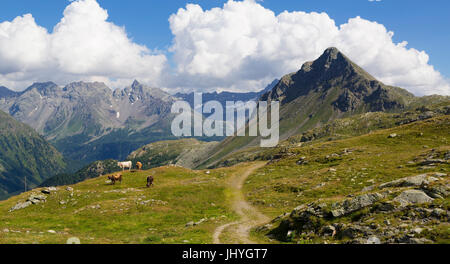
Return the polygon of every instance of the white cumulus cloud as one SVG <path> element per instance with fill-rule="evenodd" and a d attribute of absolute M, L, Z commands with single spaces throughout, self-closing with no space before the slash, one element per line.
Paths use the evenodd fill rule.
<path fill-rule="evenodd" d="M 173 40 L 169 50 L 161 52 L 136 43 L 128 36 L 125 28 L 108 21 L 108 13 L 94 0 L 77 0 L 70 3 L 65 10 L 62 18 L 51 32 L 37 24 L 31 14 L 20 16 L 11 21 L 0 22 L 0 84 L 15 89 L 22 89 L 35 81 L 54 81 L 62 85 L 72 81 L 102 81 L 113 87 L 123 87 L 130 84 L 133 79 L 155 86 L 175 90 L 196 91 L 232 90 L 237 91 L 257 91 L 274 79 L 298 70 L 304 62 L 318 58 L 327 47 L 335 46 L 374 76 L 387 84 L 400 86 L 418 95 L 435 94 L 450 94 L 449 82 L 430 64 L 428 53 L 408 47 L 407 42 L 395 43 L 392 38 L 394 33 L 381 24 L 358 17 L 349 19 L 347 23 L 339 25 L 325 13 L 289 12 L 275 13 L 253 0 L 236 1 L 230 0 L 221 7 L 207 10 L 196 4 L 188 4 L 169 17 Z M 173 54 L 173 67 L 169 66 L 168 60 L 163 52 Z"/>
<path fill-rule="evenodd" d="M 257 90 L 271 79 L 299 69 L 304 62 L 317 58 L 327 47 L 335 46 L 373 75 L 387 84 L 401 86 L 418 95 L 438 93 L 443 94 L 450 94 L 450 85 L 429 63 L 429 57 L 424 51 L 408 48 L 406 42 L 394 43 L 392 39 L 393 33 L 387 30 L 383 25 L 357 17 L 349 20 L 348 23 L 338 26 L 326 13 L 284 12 L 278 15 L 253 0 L 237 1 L 230 0 L 221 8 L 214 8 L 210 10 L 203 10 L 199 5 L 189 4 L 170 17 L 170 24 L 174 39 L 172 49 L 177 66 L 178 77 L 173 85 L 184 86 L 187 82 L 192 88 L 209 89 Z"/>
<path fill-rule="evenodd" d="M 168 63 L 165 55 L 154 53 L 146 47 L 135 43 L 128 37 L 124 28 L 107 21 L 108 15 L 107 11 L 100 7 L 96 0 L 81 0 L 72 2 L 68 5 L 61 20 L 50 34 L 45 28 L 38 26 L 30 13 L 10 21 L 0 23 L 0 82 L 4 85 L 14 88 L 22 88 L 34 81 L 52 80 L 63 84 L 71 81 L 86 80 L 91 81 L 96 80 L 119 85 L 129 84 L 132 79 L 137 78 L 154 85 L 159 85 L 162 74 Z"/>

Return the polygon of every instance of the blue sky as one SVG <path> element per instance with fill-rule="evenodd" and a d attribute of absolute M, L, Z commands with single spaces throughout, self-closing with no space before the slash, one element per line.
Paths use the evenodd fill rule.
<path fill-rule="evenodd" d="M 395 33 L 394 41 L 408 41 L 409 45 L 419 50 L 425 50 L 430 56 L 430 63 L 436 67 L 445 77 L 450 77 L 450 52 L 448 52 L 448 46 L 450 42 L 450 1 L 444 0 L 423 1 L 419 0 L 384 0 L 380 2 L 371 2 L 367 0 L 319 0 L 315 1 L 305 0 L 264 0 L 259 3 L 277 13 L 286 10 L 290 11 L 325 12 L 339 25 L 346 22 L 350 18 L 357 16 L 384 24 L 387 28 Z M 109 20 L 118 25 L 125 26 L 129 35 L 137 42 L 154 48 L 165 49 L 169 46 L 172 40 L 172 35 L 169 29 L 168 17 L 180 8 L 185 7 L 186 3 L 195 3 L 200 5 L 205 9 L 222 6 L 227 1 L 219 0 L 190 1 L 174 0 L 167 1 L 153 0 L 99 0 L 100 5 L 109 11 Z M 17 16 L 27 13 L 32 13 L 38 23 L 50 30 L 58 23 L 69 0 L 49 0 L 41 1 L 19 0 L 1 0 L 0 21 L 11 20 Z"/>
<path fill-rule="evenodd" d="M 395 33 L 392 39 L 394 44 L 404 41 L 408 42 L 407 49 L 413 48 L 419 51 L 425 51 L 429 58 L 428 65 L 433 67 L 442 74 L 438 81 L 433 81 L 430 85 L 442 84 L 442 78 L 447 82 L 450 75 L 450 57 L 447 47 L 450 40 L 450 20 L 448 16 L 450 9 L 450 2 L 443 0 L 427 1 L 405 0 L 384 0 L 380 1 L 358 0 L 319 0 L 315 1 L 307 0 L 265 0 L 256 2 L 266 9 L 271 10 L 277 15 L 284 11 L 324 12 L 335 21 L 336 26 L 347 23 L 349 19 L 359 16 L 365 20 L 382 24 L 387 30 Z M 227 1 L 219 0 L 186 1 L 176 0 L 163 1 L 147 0 L 97 0 L 98 4 L 104 9 L 108 11 L 108 22 L 126 29 L 126 33 L 131 42 L 142 45 L 151 50 L 160 50 L 167 59 L 167 63 L 172 66 L 171 72 L 180 65 L 186 69 L 192 66 L 192 61 L 175 61 L 173 57 L 177 57 L 177 51 L 169 51 L 170 47 L 176 42 L 188 36 L 198 28 L 194 21 L 190 21 L 191 29 L 186 29 L 181 36 L 176 36 L 170 29 L 169 17 L 181 8 L 185 8 L 187 3 L 199 4 L 205 11 L 217 7 L 222 8 Z M 2 0 L 0 6 L 0 22 L 11 21 L 18 16 L 30 13 L 34 17 L 36 24 L 46 28 L 50 34 L 63 16 L 63 11 L 73 1 L 61 0 L 33 1 L 29 0 Z M 227 81 L 217 81 L 220 77 L 228 79 L 232 78 L 232 74 L 225 76 L 218 74 L 215 78 L 206 80 L 201 74 L 201 70 L 197 68 L 194 76 L 187 79 L 195 85 L 199 83 L 210 83 L 214 89 L 235 89 L 246 80 L 246 84 L 258 82 L 259 86 L 284 72 L 266 69 L 268 71 L 267 78 L 252 79 L 248 76 L 231 84 Z M 367 63 L 367 69 L 374 72 L 375 76 L 390 84 L 405 87 L 418 94 L 425 88 L 416 88 L 423 84 L 405 81 L 408 77 L 403 73 L 403 78 L 390 78 L 381 72 L 377 72 L 377 67 L 374 63 Z M 3 76 L 0 68 L 0 82 L 7 83 L 11 86 L 24 84 L 31 81 L 31 77 L 23 80 Z M 186 76 L 177 72 L 178 81 L 172 85 L 179 88 L 179 83 L 186 83 Z M 310 54 L 298 57 L 298 61 L 315 58 L 317 51 Z M 122 78 L 122 74 L 103 75 L 112 81 Z M 290 66 L 283 65 L 285 71 L 300 67 L 300 65 Z M 355 55 L 351 58 L 359 62 L 365 61 Z M 430 68 L 419 72 L 424 75 L 429 74 Z M 411 61 L 420 61 L 420 55 L 416 55 Z M 178 55 L 186 51 L 187 47 L 178 51 Z M 61 80 L 67 80 L 67 71 L 64 76 Z M 39 80 L 34 73 L 32 80 Z M 447 86 L 440 90 L 446 92 Z M 428 87 L 429 92 L 423 93 L 431 93 L 432 89 Z M 403 54 L 398 58 L 404 58 Z"/>

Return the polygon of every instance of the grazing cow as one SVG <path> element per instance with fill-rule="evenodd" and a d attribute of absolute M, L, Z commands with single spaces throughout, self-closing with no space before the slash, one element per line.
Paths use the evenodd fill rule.
<path fill-rule="evenodd" d="M 125 170 L 125 168 L 128 168 L 130 171 L 132 167 L 132 161 L 127 161 L 125 162 L 118 162 L 118 166 L 121 168 L 123 169 L 121 170 Z"/>
<path fill-rule="evenodd" d="M 139 170 L 141 170 L 143 166 L 144 165 L 140 162 L 137 162 L 136 164 L 136 168 Z"/>
<path fill-rule="evenodd" d="M 153 176 L 148 176 L 147 179 L 147 188 L 151 188 L 149 187 L 153 186 L 154 178 Z"/>
<path fill-rule="evenodd" d="M 113 174 L 115 175 L 108 176 L 108 178 L 112 183 L 112 185 L 116 185 L 115 184 L 118 180 L 121 184 L 122 180 L 122 174 Z"/>

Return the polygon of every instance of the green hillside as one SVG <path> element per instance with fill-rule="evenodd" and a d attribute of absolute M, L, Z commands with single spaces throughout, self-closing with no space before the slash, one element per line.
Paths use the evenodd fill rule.
<path fill-rule="evenodd" d="M 133 152 L 128 156 L 127 160 L 132 160 L 135 165 L 138 162 L 142 162 L 144 169 L 172 164 L 176 164 L 188 168 L 193 168 L 205 158 L 204 154 L 209 152 L 212 148 L 218 144 L 218 142 L 205 142 L 190 138 L 188 139 L 183 139 L 167 141 L 162 141 L 146 145 Z"/>
<path fill-rule="evenodd" d="M 422 242 L 450 242 L 448 219 L 450 158 L 450 116 L 446 115 L 389 129 L 375 131 L 371 133 L 342 140 L 315 143 L 300 147 L 294 144 L 279 151 L 286 153 L 280 160 L 272 160 L 271 164 L 260 170 L 249 178 L 245 187 L 247 199 L 260 210 L 273 218 L 288 213 L 258 231 L 261 236 L 272 234 L 271 238 L 283 241 L 308 243 L 337 242 L 358 242 L 353 239 L 368 239 L 370 235 L 376 236 L 384 242 L 400 243 L 406 234 L 413 233 L 415 228 L 420 228 L 426 232 L 415 234 L 415 238 L 426 238 Z M 401 207 L 395 198 L 410 188 L 424 197 L 434 197 L 431 201 Z M 390 185 L 384 189 L 378 186 L 394 180 L 425 174 L 433 178 L 425 185 L 412 180 L 410 184 Z M 354 236 L 338 233 L 338 237 L 323 236 L 322 229 L 335 224 L 334 228 L 343 231 L 353 227 L 357 230 Z M 339 208 L 344 200 L 349 200 L 344 205 L 357 208 L 341 217 L 329 216 L 333 209 Z M 381 195 L 379 199 L 359 208 L 356 203 L 368 198 L 364 194 Z M 309 219 L 302 210 L 314 210 Z M 431 216 L 433 210 L 440 213 L 438 217 Z M 386 205 L 388 209 L 376 209 Z M 298 211 L 292 210 L 298 206 Z"/>
<path fill-rule="evenodd" d="M 112 185 L 106 181 L 106 176 L 88 180 L 72 186 L 60 187 L 41 197 L 42 201 L 22 209 L 11 211 L 14 206 L 24 202 L 42 194 L 42 188 L 16 196 L 0 203 L 0 244 L 19 243 L 65 243 L 71 237 L 78 237 L 83 244 L 104 243 L 211 243 L 213 230 L 222 224 L 234 221 L 238 218 L 228 205 L 229 192 L 225 182 L 230 176 L 246 169 L 249 166 L 244 164 L 238 167 L 209 171 L 194 171 L 174 166 L 168 166 L 140 172 L 125 172 L 123 182 Z M 146 189 L 146 178 L 149 174 L 155 177 L 154 187 Z"/>
<path fill-rule="evenodd" d="M 28 188 L 32 188 L 38 185 L 48 178 L 64 171 L 66 165 L 61 154 L 41 136 L 36 133 L 33 129 L 26 125 L 18 122 L 4 112 L 0 111 L 0 196 L 4 197 L 9 194 L 24 190 L 25 186 L 25 180 L 26 178 Z"/>

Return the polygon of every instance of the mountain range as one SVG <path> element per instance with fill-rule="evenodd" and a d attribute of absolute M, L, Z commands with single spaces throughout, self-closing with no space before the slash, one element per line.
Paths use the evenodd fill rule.
<path fill-rule="evenodd" d="M 278 84 L 279 80 L 275 79 L 268 85 L 262 90 L 258 92 L 249 92 L 245 93 L 233 92 L 222 92 L 202 93 L 203 102 L 213 101 L 217 101 L 221 103 L 221 105 L 225 106 L 227 101 L 231 101 L 235 102 L 240 101 L 244 102 L 251 101 L 258 101 L 263 94 L 270 91 Z M 176 93 L 174 96 L 188 102 L 194 109 L 194 93 Z"/>
<path fill-rule="evenodd" d="M 0 87 L 0 109 L 8 113 L 18 121 L 28 124 L 55 146 L 69 160 L 75 161 L 70 163 L 75 168 L 97 160 L 114 159 L 125 159 L 130 153 L 143 145 L 162 140 L 175 139 L 170 132 L 170 123 L 174 116 L 170 112 L 172 103 L 177 100 L 193 101 L 193 94 L 177 94 L 173 96 L 160 89 L 147 86 L 134 81 L 132 85 L 123 89 L 112 90 L 103 83 L 96 82 L 92 83 L 81 82 L 71 83 L 63 87 L 59 86 L 52 82 L 36 83 L 22 92 L 14 92 L 4 87 Z M 239 100 L 243 101 L 256 100 L 261 94 L 274 86 L 275 81 L 261 92 L 247 93 L 213 93 L 204 95 L 204 100 L 218 100 L 222 102 L 229 100 Z M 224 138 L 213 138 L 217 141 Z"/>
<path fill-rule="evenodd" d="M 122 90 L 112 90 L 103 83 L 92 83 L 78 82 L 61 87 L 51 82 L 34 84 L 21 93 L 13 93 L 3 92 L 4 97 L 0 97 L 0 109 L 8 113 L 18 121 L 28 124 L 53 144 L 68 159 L 78 161 L 84 164 L 92 161 L 112 158 L 117 159 L 125 158 L 130 152 L 147 143 L 158 140 L 172 138 L 170 132 L 170 109 L 174 98 L 160 89 L 148 87 L 135 81 L 132 85 Z"/>

